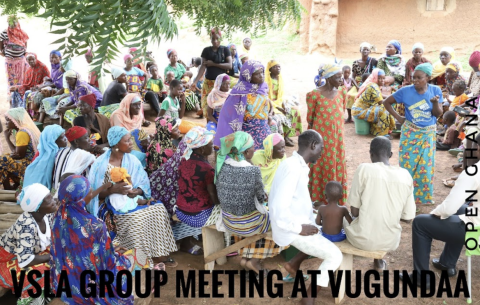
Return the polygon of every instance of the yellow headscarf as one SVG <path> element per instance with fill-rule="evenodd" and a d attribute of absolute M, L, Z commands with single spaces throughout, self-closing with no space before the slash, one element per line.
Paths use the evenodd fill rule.
<path fill-rule="evenodd" d="M 273 100 L 274 93 L 273 92 L 273 86 L 272 79 L 270 75 L 270 68 L 280 64 L 276 61 L 272 60 L 268 62 L 267 67 L 265 73 L 265 81 L 267 84 L 269 88 L 269 97 L 275 107 L 283 107 L 282 102 L 283 102 L 284 88 L 283 78 L 281 74 L 281 72 L 278 76 L 278 90 L 276 98 L 276 100 Z M 275 108 L 275 112 L 279 112 L 276 108 Z"/>
<path fill-rule="evenodd" d="M 433 65 L 433 70 L 432 74 L 431 79 L 433 79 L 442 75 L 445 73 L 447 66 L 443 65 L 443 63 L 439 60 L 437 60 Z M 440 51 L 440 53 L 445 52 L 450 53 L 451 57 L 450 63 L 459 63 L 455 61 L 455 52 L 453 48 L 451 47 L 443 47 Z M 461 67 L 461 64 L 458 65 Z"/>
<path fill-rule="evenodd" d="M 256 150 L 252 159 L 252 163 L 260 168 L 263 182 L 266 194 L 269 194 L 273 181 L 276 171 L 281 162 L 286 159 L 286 155 L 281 159 L 273 159 L 273 149 L 274 145 L 278 144 L 283 139 L 281 135 L 277 133 L 269 135 L 263 142 L 264 150 Z"/>

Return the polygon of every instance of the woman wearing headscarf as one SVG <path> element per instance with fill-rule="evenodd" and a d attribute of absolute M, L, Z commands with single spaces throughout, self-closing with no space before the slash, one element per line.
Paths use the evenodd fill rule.
<path fill-rule="evenodd" d="M 222 222 L 226 232 L 234 233 L 235 242 L 245 237 L 251 236 L 269 231 L 271 227 L 268 213 L 263 205 L 265 201 L 265 193 L 260 168 L 251 164 L 247 161 L 253 157 L 254 149 L 254 140 L 247 132 L 238 131 L 220 139 L 221 145 L 217 158 L 215 182 L 222 213 Z M 241 249 L 240 253 L 243 257 L 240 265 L 258 273 L 262 268 L 259 260 L 277 255 L 283 248 L 276 245 L 272 240 L 262 239 Z"/>
<path fill-rule="evenodd" d="M 124 183 L 117 183 L 93 198 L 87 206 L 87 210 L 93 215 L 103 219 L 109 230 L 112 238 L 116 235 L 121 245 L 128 249 L 139 249 L 147 256 L 151 265 L 152 260 L 155 264 L 162 262 L 169 253 L 177 251 L 167 211 L 161 202 L 153 202 L 149 205 L 141 205 L 125 213 L 118 211 L 110 204 L 109 195 L 114 194 L 128 195 L 132 197 L 141 196 L 145 199 L 150 199 L 150 183 L 146 172 L 138 159 L 130 153 L 132 149 L 131 135 L 126 128 L 114 126 L 108 131 L 108 140 L 111 148 L 99 157 L 92 166 L 88 178 L 92 188 L 96 189 L 106 183 L 112 182 L 110 171 L 116 167 L 124 168 L 131 179 L 131 189 Z"/>
<path fill-rule="evenodd" d="M 75 118 L 80 115 L 80 113 L 77 108 L 81 96 L 87 95 L 93 93 L 96 98 L 96 104 L 95 109 L 99 106 L 102 100 L 103 96 L 100 91 L 99 91 L 81 79 L 79 74 L 71 69 L 64 74 L 69 88 L 70 99 L 70 103 L 58 109 L 57 112 L 64 114 L 63 118 L 69 123 L 72 124 Z M 59 121 L 62 127 L 63 121 L 62 116 Z"/>
<path fill-rule="evenodd" d="M 63 73 L 66 72 L 62 70 L 62 64 L 61 66 L 62 57 L 61 52 L 56 50 L 52 50 L 50 53 L 51 73 L 51 78 L 55 86 L 58 90 L 63 90 Z"/>
<path fill-rule="evenodd" d="M 284 86 L 283 77 L 280 72 L 281 68 L 280 64 L 274 60 L 270 60 L 267 65 L 267 69 L 265 75 L 265 82 L 267 83 L 269 90 L 269 99 L 271 100 L 274 112 L 273 120 L 277 123 L 278 132 L 284 136 L 286 145 L 291 147 L 295 146 L 293 142 L 289 137 L 297 136 L 304 131 L 303 130 L 299 108 L 295 108 L 296 104 L 289 99 L 284 96 Z"/>
<path fill-rule="evenodd" d="M 232 69 L 230 69 L 227 73 L 230 77 L 231 75 L 230 87 L 233 88 L 233 87 L 238 81 L 239 75 L 242 65 L 242 64 L 239 58 L 239 54 L 238 54 L 236 45 L 232 43 L 231 43 L 227 46 L 229 49 L 231 54 L 232 60 Z"/>
<path fill-rule="evenodd" d="M 307 105 L 307 120 L 309 129 L 313 129 L 322 135 L 325 146 L 321 158 L 312 166 L 309 174 L 310 178 L 309 188 L 312 201 L 326 202 L 324 192 L 326 184 L 330 181 L 337 181 L 343 185 L 343 197 L 341 204 L 345 203 L 347 195 L 347 173 L 345 161 L 344 130 L 344 122 L 343 118 L 347 96 L 346 90 L 342 87 L 339 91 L 337 88 L 343 84 L 342 79 L 342 68 L 338 63 L 332 64 L 327 63 L 320 66 L 318 74 L 320 79 L 326 83 L 323 86 L 308 93 L 306 97 Z"/>
<path fill-rule="evenodd" d="M 220 112 L 230 92 L 229 88 L 230 84 L 230 78 L 227 74 L 223 73 L 223 74 L 218 75 L 215 81 L 214 87 L 207 97 L 207 106 L 208 104 L 207 113 L 207 124 L 206 128 L 210 131 L 216 132 L 219 118 Z"/>
<path fill-rule="evenodd" d="M 385 74 L 383 70 L 376 68 L 359 89 L 355 103 L 352 108 L 352 114 L 356 120 L 364 120 L 370 124 L 370 133 L 375 136 L 388 136 L 390 132 L 395 129 L 395 122 L 393 117 L 388 113 L 383 105 L 384 98 L 379 87 L 384 85 Z"/>
<path fill-rule="evenodd" d="M 144 120 L 143 108 L 143 104 L 141 99 L 139 95 L 134 93 L 129 93 L 122 100 L 118 109 L 114 111 L 110 117 L 110 122 L 112 126 L 118 126 L 126 128 L 129 131 L 142 128 L 142 124 Z"/>
<path fill-rule="evenodd" d="M 378 64 L 376 59 L 369 56 L 374 46 L 367 42 L 363 42 L 360 46 L 360 51 L 361 57 L 359 60 L 355 60 L 352 65 L 352 78 L 354 78 L 357 83 L 361 83 L 362 75 L 366 73 L 371 73 Z"/>
<path fill-rule="evenodd" d="M 270 191 L 276 171 L 281 162 L 286 159 L 285 148 L 285 142 L 282 136 L 277 133 L 273 133 L 267 137 L 264 141 L 264 149 L 255 151 L 254 155 L 251 163 L 259 167 L 262 175 L 263 183 L 265 189 L 265 193 L 268 195 Z"/>
<path fill-rule="evenodd" d="M 430 63 L 430 61 L 424 57 L 423 58 L 424 50 L 424 46 L 423 44 L 418 42 L 413 45 L 412 49 L 412 53 L 413 57 L 407 61 L 406 66 L 405 76 L 404 80 L 403 85 L 411 85 L 412 83 L 413 74 L 415 69 L 419 64 L 426 63 L 426 62 Z"/>
<path fill-rule="evenodd" d="M 6 128 L 4 131 L 6 141 L 11 151 L 11 155 L 7 153 L 0 156 L 0 182 L 2 183 L 5 190 L 14 190 L 19 184 L 24 175 L 26 169 L 37 151 L 40 136 L 40 132 L 24 108 L 12 108 L 6 112 L 5 116 L 6 124 Z M 15 144 L 11 141 L 10 136 L 15 132 Z M 10 183 L 10 179 L 14 181 L 14 187 Z"/>
<path fill-rule="evenodd" d="M 127 80 L 126 82 L 127 86 L 127 91 L 130 93 L 136 93 L 141 92 L 145 88 L 146 84 L 146 78 L 142 79 L 146 74 L 145 72 L 135 66 L 134 68 L 133 57 L 130 53 L 124 56 L 125 67 L 124 70 L 126 72 Z"/>
<path fill-rule="evenodd" d="M 444 89 L 446 89 L 447 93 L 450 95 L 455 95 L 453 88 L 454 83 L 457 81 L 462 81 L 466 83 L 466 81 L 464 77 L 460 75 L 461 68 L 461 64 L 455 62 L 451 62 L 446 66 L 445 77 L 446 83 Z"/>
<path fill-rule="evenodd" d="M 24 212 L 19 217 L 14 224 L 4 233 L 0 236 L 0 286 L 14 291 L 14 282 L 11 275 L 11 271 L 15 271 L 17 275 L 15 283 L 19 282 L 21 272 L 25 270 L 25 276 L 31 271 L 40 271 L 41 276 L 35 280 L 42 290 L 44 289 L 45 285 L 50 286 L 49 282 L 45 283 L 44 273 L 50 270 L 50 249 L 52 236 L 51 232 L 52 216 L 58 209 L 58 201 L 54 199 L 48 188 L 41 184 L 36 183 L 24 188 L 19 197 L 19 202 L 20 206 Z M 20 298 L 16 304 L 46 304 L 51 300 L 45 296 L 43 291 L 40 297 L 36 298 L 30 297 L 28 293 L 28 289 L 35 289 L 25 277 Z"/>
<path fill-rule="evenodd" d="M 147 173 L 150 174 L 155 171 L 171 157 L 172 157 L 176 149 L 176 147 L 172 141 L 182 137 L 179 131 L 180 119 L 174 119 L 167 117 L 160 117 L 156 119 L 156 132 L 153 139 L 150 143 L 147 149 Z"/>
<path fill-rule="evenodd" d="M 44 185 L 50 190 L 52 187 L 52 178 L 55 161 L 55 157 L 60 147 L 67 147 L 67 140 L 65 136 L 65 130 L 58 125 L 54 124 L 45 127 L 39 138 L 38 150 L 39 156 L 26 168 L 23 184 L 23 188 L 24 188 L 34 183 L 40 183 Z"/>
<path fill-rule="evenodd" d="M 191 90 L 194 91 L 197 83 L 205 74 L 205 79 L 203 83 L 201 97 L 201 105 L 205 118 L 207 115 L 207 97 L 212 90 L 216 79 L 219 74 L 225 73 L 232 68 L 232 58 L 228 47 L 220 45 L 221 35 L 222 37 L 221 31 L 217 28 L 212 28 L 210 32 L 210 38 L 212 46 L 204 48 L 201 55 L 202 60 L 202 64 L 196 77 L 191 84 Z"/>
<path fill-rule="evenodd" d="M 455 52 L 452 47 L 443 47 L 440 51 L 440 58 L 433 65 L 433 69 L 430 82 L 435 85 L 440 86 L 441 90 L 446 85 L 446 81 L 445 74 L 447 67 L 448 63 L 457 63 L 461 68 L 461 64 L 456 61 Z"/>
<path fill-rule="evenodd" d="M 26 71 L 24 76 L 24 80 L 22 86 L 18 88 L 19 93 L 23 95 L 28 91 L 39 85 L 43 83 L 45 77 L 50 78 L 50 72 L 47 66 L 43 63 L 37 59 L 37 55 L 34 53 L 27 53 L 26 57 L 29 67 Z M 27 99 L 27 93 L 24 98 Z"/>
<path fill-rule="evenodd" d="M 23 85 L 24 75 L 28 68 L 28 64 L 25 59 L 25 55 L 29 36 L 22 30 L 16 15 L 8 16 L 8 28 L 0 34 L 0 55 L 5 56 L 5 64 L 7 83 L 7 92 L 10 96 L 10 92 L 15 91 Z"/>
<path fill-rule="evenodd" d="M 478 51 L 474 51 L 471 55 L 469 59 L 469 64 L 473 71 L 471 73 L 467 86 L 470 90 L 473 96 L 478 96 L 480 93 L 480 52 Z"/>
<path fill-rule="evenodd" d="M 430 63 L 425 63 L 417 66 L 415 70 L 414 77 L 416 80 L 414 86 L 407 86 L 402 88 L 386 99 L 384 102 L 385 107 L 402 126 L 399 150 L 399 162 L 401 167 L 407 169 L 413 178 L 414 182 L 414 190 L 415 202 L 418 204 L 433 204 L 433 182 L 435 159 L 436 125 L 437 119 L 443 112 L 441 107 L 443 100 L 441 89 L 437 86 L 428 84 L 433 68 Z M 395 103 L 401 103 L 405 105 L 405 117 L 399 115 L 391 106 Z"/>
<path fill-rule="evenodd" d="M 269 123 L 269 116 L 272 111 L 268 96 L 268 86 L 264 81 L 264 66 L 258 61 L 250 60 L 242 66 L 239 81 L 231 91 L 222 108 L 218 121 L 217 130 L 213 144 L 219 147 L 221 138 L 237 131 L 244 131 L 248 133 L 253 137 L 255 145 L 255 149 L 263 149 L 263 140 L 271 133 Z"/>
<path fill-rule="evenodd" d="M 405 66 L 406 64 L 402 56 L 402 51 L 401 44 L 396 40 L 391 40 L 386 47 L 386 52 L 378 61 L 377 68 L 382 69 L 385 73 L 386 77 L 385 82 L 391 86 L 396 89 L 402 84 L 405 76 Z"/>
<path fill-rule="evenodd" d="M 172 49 L 168 49 L 167 52 L 167 56 L 169 60 L 169 64 L 165 67 L 164 71 L 164 75 L 165 79 L 168 72 L 171 71 L 175 74 L 175 79 L 180 80 L 182 79 L 186 71 L 186 67 L 181 63 L 177 62 L 178 60 L 178 56 L 176 50 Z"/>
<path fill-rule="evenodd" d="M 99 113 L 103 114 L 108 118 L 110 118 L 113 112 L 118 109 L 121 102 L 125 97 L 128 93 L 126 88 L 127 80 L 126 70 L 114 67 L 111 69 L 111 73 L 114 80 L 112 81 L 104 92 L 102 101 L 98 109 Z"/>
<path fill-rule="evenodd" d="M 100 276 L 99 270 L 109 270 L 116 279 L 120 271 L 130 271 L 133 277 L 135 271 L 150 267 L 145 255 L 140 250 L 130 250 L 126 252 L 122 246 L 114 247 L 105 224 L 96 217 L 86 212 L 86 207 L 91 197 L 106 189 L 109 185 L 105 184 L 99 189 L 92 192 L 89 181 L 82 176 L 73 175 L 66 178 L 60 185 L 58 193 L 60 204 L 53 220 L 52 229 L 52 241 L 50 265 L 53 288 L 53 292 L 57 294 L 57 288 L 62 286 L 61 272 L 66 271 L 72 295 L 68 296 L 62 292 L 61 301 L 66 304 L 133 304 L 134 300 L 133 295 L 126 297 L 117 295 L 117 290 L 127 291 L 127 284 L 125 276 L 120 282 L 123 287 L 116 287 L 120 280 L 114 280 L 112 289 L 114 296 L 110 298 L 108 293 L 104 297 L 100 297 L 101 291 L 97 281 L 96 291 L 91 291 L 93 296 L 86 298 L 81 292 L 81 287 L 88 287 L 92 279 L 87 276 L 82 284 L 82 271 L 87 270 L 94 271 L 97 280 Z"/>

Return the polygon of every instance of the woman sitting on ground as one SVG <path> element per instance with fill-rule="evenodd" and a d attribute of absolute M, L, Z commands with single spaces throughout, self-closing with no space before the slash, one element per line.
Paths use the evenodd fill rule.
<path fill-rule="evenodd" d="M 158 117 L 156 120 L 156 133 L 153 139 L 150 143 L 147 149 L 147 168 L 146 170 L 149 175 L 155 171 L 171 157 L 172 157 L 176 149 L 176 147 L 172 140 L 180 139 L 181 135 L 179 131 L 180 119 L 175 119 L 168 117 Z"/>
<path fill-rule="evenodd" d="M 384 97 L 383 99 L 380 87 L 384 85 L 385 75 L 384 71 L 380 69 L 374 69 L 372 73 L 360 88 L 356 98 L 355 104 L 352 108 L 352 114 L 356 120 L 364 120 L 370 124 L 370 134 L 377 136 L 389 136 L 389 133 L 395 129 L 395 122 L 393 116 L 387 111 L 383 105 Z"/>
<path fill-rule="evenodd" d="M 443 91 L 445 91 L 450 95 L 455 95 L 455 93 L 453 89 L 453 84 L 458 81 L 462 81 L 466 83 L 466 81 L 464 77 L 460 75 L 461 68 L 461 64 L 453 62 L 451 62 L 446 66 L 445 77 L 446 83 Z"/>
<path fill-rule="evenodd" d="M 119 68 L 114 67 L 111 69 L 111 73 L 114 80 L 112 81 L 104 92 L 102 101 L 98 110 L 99 112 L 109 118 L 114 111 L 118 109 L 119 105 L 123 99 L 128 93 L 126 87 L 127 82 L 127 78 L 126 71 Z"/>
<path fill-rule="evenodd" d="M 480 93 L 480 51 L 474 51 L 471 55 L 469 59 L 469 64 L 473 71 L 471 72 L 467 86 L 472 94 L 474 96 L 478 96 Z"/>
<path fill-rule="evenodd" d="M 271 229 L 268 213 L 263 206 L 265 199 L 265 192 L 260 168 L 254 166 L 247 161 L 253 157 L 254 149 L 254 140 L 247 132 L 238 131 L 220 139 L 221 145 L 217 158 L 215 183 L 222 212 L 223 224 L 227 232 L 236 233 L 234 237 L 236 242 L 246 237 L 267 232 Z M 263 269 L 259 260 L 277 255 L 284 249 L 278 246 L 272 241 L 266 241 L 262 239 L 241 249 L 240 253 L 243 257 L 240 264 L 244 267 L 257 273 Z"/>
<path fill-rule="evenodd" d="M 295 146 L 290 137 L 297 136 L 303 132 L 300 113 L 299 109 L 295 107 L 292 103 L 286 100 L 284 94 L 284 85 L 283 78 L 281 74 L 281 66 L 277 61 L 272 60 L 268 62 L 265 77 L 265 81 L 268 85 L 269 91 L 268 95 L 273 105 L 275 116 L 274 114 L 273 119 L 277 124 L 278 133 L 284 135 L 286 145 L 291 147 Z"/>
<path fill-rule="evenodd" d="M 208 106 L 207 111 L 207 120 L 208 122 L 206 128 L 207 130 L 215 132 L 217 131 L 217 126 L 220 112 L 230 92 L 229 88 L 230 86 L 230 77 L 225 73 L 217 76 L 214 87 L 207 97 L 207 102 Z"/>
<path fill-rule="evenodd" d="M 146 82 L 146 77 L 142 82 L 141 77 L 145 77 L 145 72 L 138 68 L 134 66 L 133 61 L 133 57 L 130 53 L 124 56 L 125 67 L 124 69 L 126 73 L 127 77 L 127 91 L 130 93 L 134 93 L 141 92 L 145 88 Z"/>
<path fill-rule="evenodd" d="M 40 87 L 42 87 L 45 78 L 50 78 L 50 72 L 47 66 L 43 63 L 37 59 L 37 55 L 33 53 L 27 53 L 26 59 L 30 67 L 26 70 L 22 86 L 18 89 L 19 93 L 24 93 L 23 99 L 27 108 L 31 113 L 39 111 L 38 105 L 34 105 L 34 98 L 37 93 L 40 93 Z"/>
<path fill-rule="evenodd" d="M 76 71 L 71 70 L 64 73 L 65 74 L 66 81 L 69 87 L 70 100 L 68 104 L 58 109 L 57 113 L 62 113 L 65 115 L 60 117 L 60 125 L 63 126 L 63 117 L 68 123 L 72 124 L 75 118 L 81 114 L 77 108 L 80 97 L 86 95 L 90 94 L 94 94 L 96 98 L 96 102 L 95 109 L 99 106 L 103 98 L 101 92 L 94 88 L 85 81 L 81 80 L 80 76 Z"/>
<path fill-rule="evenodd" d="M 405 75 L 405 66 L 406 64 L 401 54 L 402 54 L 401 44 L 396 40 L 391 40 L 386 47 L 386 52 L 378 61 L 377 67 L 385 72 L 385 83 L 392 86 L 394 89 L 398 89 L 402 85 Z"/>
<path fill-rule="evenodd" d="M 150 202 L 145 205 L 140 205 L 126 212 L 115 208 L 111 204 L 109 196 L 115 194 L 128 195 L 131 199 L 140 196 L 149 201 L 150 197 L 150 184 L 147 174 L 136 157 L 131 154 L 132 148 L 131 136 L 127 129 L 114 125 L 108 132 L 108 140 L 112 148 L 99 157 L 91 167 L 89 178 L 92 188 L 97 189 L 103 184 L 112 182 L 111 175 L 111 169 L 120 167 L 124 168 L 131 179 L 128 183 L 124 182 L 115 184 L 111 187 L 103 191 L 91 201 L 87 208 L 90 213 L 104 220 L 110 232 L 112 238 L 116 235 L 119 241 L 120 245 L 128 249 L 138 249 L 144 252 L 151 264 L 152 259 L 155 264 L 166 261 L 165 257 L 177 250 L 170 225 L 168 213 L 161 202 Z"/>
<path fill-rule="evenodd" d="M 170 49 L 168 50 L 167 51 L 167 56 L 169 60 L 169 65 L 166 66 L 164 70 L 164 75 L 166 79 L 166 76 L 167 72 L 171 71 L 175 74 L 175 79 L 180 80 L 183 78 L 187 71 L 186 67 L 181 63 L 177 62 L 178 61 L 178 57 L 177 53 L 174 49 Z M 187 75 L 191 76 L 191 72 Z"/>
<path fill-rule="evenodd" d="M 26 169 L 37 151 L 40 136 L 40 132 L 24 108 L 12 108 L 5 113 L 6 127 L 4 131 L 6 141 L 12 153 L 0 156 L 0 180 L 5 190 L 15 190 L 18 186 L 23 178 Z M 15 144 L 11 141 L 10 137 L 15 129 L 16 132 L 15 137 L 16 137 Z M 10 183 L 10 179 L 14 182 L 13 187 Z"/>
<path fill-rule="evenodd" d="M 91 291 L 97 296 L 87 299 L 80 293 L 82 284 L 88 287 L 89 282 L 88 278 L 81 284 L 81 271 L 86 270 L 94 271 L 96 278 L 100 277 L 99 270 L 108 270 L 112 272 L 115 279 L 120 271 L 129 270 L 134 277 L 134 271 L 149 267 L 148 261 L 141 251 L 135 250 L 126 251 L 122 246 L 114 247 L 105 224 L 96 217 L 86 212 L 86 206 L 92 197 L 108 188 L 111 184 L 105 184 L 98 189 L 92 192 L 89 181 L 82 176 L 73 175 L 66 178 L 60 185 L 58 193 L 60 202 L 61 202 L 52 224 L 52 244 L 50 261 L 54 291 L 62 285 L 60 279 L 61 271 L 65 270 L 72 293 L 70 297 L 62 293 L 61 300 L 68 304 L 111 304 L 116 303 L 120 300 L 126 304 L 133 304 L 133 295 L 122 299 L 117 293 L 119 287 L 115 287 L 119 281 L 114 281 L 113 288 L 114 297 L 110 298 L 108 294 L 103 298 L 98 296 L 102 293 L 96 284 L 97 291 Z M 126 281 L 121 281 L 123 291 L 127 290 Z"/>
<path fill-rule="evenodd" d="M 109 119 L 105 116 L 101 114 L 94 111 L 94 108 L 96 103 L 96 99 L 94 94 L 91 94 L 80 97 L 78 105 L 78 109 L 81 115 L 77 117 L 73 120 L 73 126 L 79 126 L 87 129 L 89 135 L 94 135 L 95 141 L 95 146 L 92 151 L 96 154 L 102 154 L 105 147 L 109 147 L 107 138 L 108 131 L 111 126 Z"/>
<path fill-rule="evenodd" d="M 449 63 L 458 63 L 461 69 L 461 64 L 455 60 L 455 52 L 453 48 L 449 47 L 443 47 L 440 51 L 440 59 L 433 64 L 433 69 L 431 78 L 430 83 L 439 86 L 442 90 L 446 83 L 446 78 L 445 72 Z"/>
<path fill-rule="evenodd" d="M 268 195 L 270 191 L 276 171 L 281 162 L 286 159 L 285 146 L 285 142 L 282 136 L 277 133 L 275 133 L 268 136 L 264 141 L 264 149 L 255 151 L 252 160 L 252 164 L 259 167 L 262 175 L 263 183 L 265 189 L 265 193 Z"/>
<path fill-rule="evenodd" d="M 15 271 L 19 276 L 21 271 L 25 271 L 26 275 L 31 271 L 40 271 L 41 277 L 34 279 L 43 291 L 45 284 L 49 287 L 50 283 L 45 283 L 44 272 L 50 269 L 49 263 L 50 259 L 50 249 L 52 236 L 51 229 L 52 213 L 56 212 L 58 208 L 58 201 L 54 199 L 48 188 L 41 184 L 35 183 L 23 189 L 19 198 L 20 206 L 24 212 L 20 216 L 16 221 L 0 238 L 0 286 L 14 291 L 14 281 L 12 280 L 11 271 Z M 39 298 L 34 298 L 29 296 L 28 292 L 32 287 L 25 277 L 23 284 L 21 296 L 16 304 L 46 304 L 51 300 L 45 296 L 43 292 Z"/>
<path fill-rule="evenodd" d="M 413 57 L 407 61 L 406 66 L 405 76 L 404 80 L 403 85 L 410 85 L 413 83 L 412 80 L 415 68 L 420 64 L 426 63 L 426 62 L 430 63 L 430 61 L 424 57 L 423 58 L 424 50 L 424 45 L 421 43 L 415 43 L 412 48 L 412 53 Z"/>

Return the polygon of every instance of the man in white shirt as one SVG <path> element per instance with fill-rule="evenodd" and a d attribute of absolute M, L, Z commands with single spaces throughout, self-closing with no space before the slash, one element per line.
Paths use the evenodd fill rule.
<path fill-rule="evenodd" d="M 285 265 L 285 269 L 294 277 L 301 264 L 309 255 L 324 259 L 319 268 L 321 274 L 316 277 L 317 288 L 310 285 L 308 292 L 308 297 L 302 300 L 302 304 L 313 304 L 315 299 L 311 296 L 315 288 L 318 294 L 321 287 L 328 287 L 329 279 L 328 270 L 334 271 L 340 266 L 342 259 L 342 254 L 338 247 L 321 235 L 315 223 L 311 198 L 308 188 L 309 178 L 309 168 L 308 163 L 315 163 L 321 156 L 323 149 L 323 140 L 320 134 L 313 130 L 307 130 L 298 137 L 298 152 L 294 152 L 292 156 L 281 163 L 276 172 L 272 185 L 268 202 L 273 239 L 275 243 L 281 246 L 291 245 L 301 251 Z"/>
<path fill-rule="evenodd" d="M 475 226 L 480 226 L 480 217 L 466 215 L 467 209 L 476 214 L 480 205 L 480 173 L 480 162 L 477 163 L 469 167 L 460 174 L 455 184 L 450 193 L 441 204 L 428 214 L 419 215 L 414 219 L 412 227 L 412 238 L 413 260 L 414 270 L 418 271 L 417 276 L 420 277 L 421 270 L 429 270 L 429 261 L 432 241 L 433 239 L 445 242 L 443 251 L 439 259 L 433 259 L 432 263 L 434 267 L 440 270 L 447 270 L 448 276 L 456 276 L 456 264 L 465 243 L 466 224 L 471 223 Z M 480 141 L 480 134 L 476 134 L 475 140 L 477 147 L 477 153 L 480 153 L 480 146 L 477 145 Z M 470 202 L 470 206 L 466 202 L 468 197 Z M 470 153 L 466 152 L 465 156 L 470 156 Z M 429 281 L 427 280 L 427 288 L 429 288 Z M 416 282 L 420 287 L 420 281 Z M 474 191 L 478 192 L 472 196 Z"/>
<path fill-rule="evenodd" d="M 381 136 L 373 139 L 370 145 L 370 156 L 372 163 L 363 163 L 356 170 L 347 202 L 351 208 L 352 216 L 357 217 L 345 229 L 347 240 L 354 246 L 365 251 L 392 251 L 398 248 L 400 241 L 402 228 L 400 224 L 400 220 L 410 221 L 415 217 L 416 209 L 414 198 L 414 191 L 413 180 L 408 170 L 395 166 L 390 166 L 389 160 L 392 156 L 391 141 L 385 137 Z M 374 266 L 377 271 L 386 270 L 386 263 L 383 259 L 379 260 L 375 259 Z"/>

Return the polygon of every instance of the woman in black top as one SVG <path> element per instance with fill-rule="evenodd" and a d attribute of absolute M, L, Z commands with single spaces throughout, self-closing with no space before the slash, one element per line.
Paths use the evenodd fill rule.
<path fill-rule="evenodd" d="M 212 46 L 204 48 L 201 55 L 202 60 L 202 64 L 195 79 L 191 84 L 191 90 L 194 90 L 197 83 L 205 73 L 205 78 L 202 89 L 202 93 L 201 104 L 205 117 L 207 117 L 207 97 L 213 88 L 217 76 L 232 69 L 232 59 L 229 48 L 220 45 L 221 33 L 218 28 L 213 28 L 210 34 Z"/>

